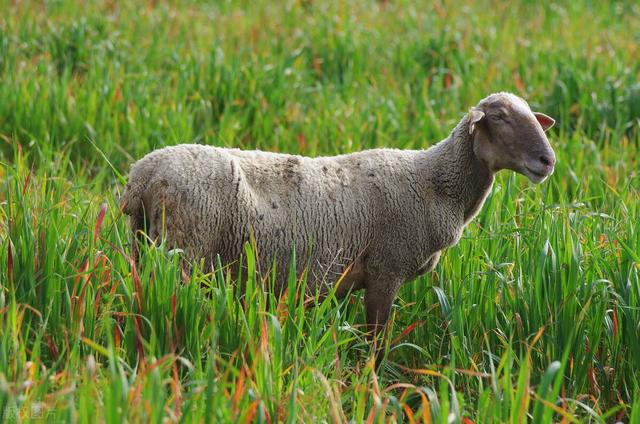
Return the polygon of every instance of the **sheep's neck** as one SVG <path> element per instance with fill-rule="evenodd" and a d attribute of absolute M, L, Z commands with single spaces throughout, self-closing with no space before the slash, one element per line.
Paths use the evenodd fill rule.
<path fill-rule="evenodd" d="M 473 150 L 473 138 L 468 132 L 468 124 L 465 118 L 453 131 L 449 137 L 427 151 L 430 162 L 429 180 L 433 183 L 433 188 L 440 194 L 453 200 L 455 204 L 461 206 L 463 214 L 464 224 L 468 223 L 480 210 L 491 189 L 494 179 L 494 175 L 487 167 L 475 154 Z"/>

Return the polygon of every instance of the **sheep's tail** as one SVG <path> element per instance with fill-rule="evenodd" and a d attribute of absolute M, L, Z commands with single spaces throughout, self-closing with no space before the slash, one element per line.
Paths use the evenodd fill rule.
<path fill-rule="evenodd" d="M 138 257 L 138 249 L 135 240 L 144 238 L 143 233 L 147 234 L 149 221 L 145 215 L 145 210 L 142 198 L 145 188 L 142 184 L 136 184 L 131 182 L 125 186 L 125 190 L 120 200 L 120 208 L 122 212 L 130 217 L 130 226 L 134 236 L 133 247 L 134 256 Z"/>
<path fill-rule="evenodd" d="M 144 187 L 138 184 L 129 183 L 125 186 L 125 190 L 123 194 L 120 199 L 120 208 L 123 213 L 129 216 L 134 216 L 139 213 L 142 208 L 142 194 Z"/>

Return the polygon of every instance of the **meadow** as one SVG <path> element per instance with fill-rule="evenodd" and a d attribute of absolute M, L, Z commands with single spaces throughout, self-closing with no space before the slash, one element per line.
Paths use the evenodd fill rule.
<path fill-rule="evenodd" d="M 156 1 L 0 1 L 0 419 L 9 422 L 442 422 L 640 422 L 640 9 L 638 2 L 430 1 Z M 176 255 L 161 245 L 145 246 L 139 262 L 132 260 L 130 234 L 117 205 L 130 163 L 155 148 L 187 142 L 311 155 L 330 155 L 377 147 L 426 148 L 445 137 L 467 110 L 489 93 L 512 90 L 558 122 L 548 135 L 559 159 L 554 175 L 539 187 L 512 173 L 501 172 L 481 214 L 467 228 L 460 243 L 446 252 L 434 272 L 404 286 L 393 308 L 384 362 L 376 369 L 372 350 L 364 335 L 361 292 L 340 301 L 331 296 L 315 306 L 296 289 L 298 275 L 290 274 L 290 289 L 281 300 L 264 293 L 250 244 L 242 260 L 249 274 L 244 302 L 221 265 L 213 272 L 196 269 L 183 284 Z"/>

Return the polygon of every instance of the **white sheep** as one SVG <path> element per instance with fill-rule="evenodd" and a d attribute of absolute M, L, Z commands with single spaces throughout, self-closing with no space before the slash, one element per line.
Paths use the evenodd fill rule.
<path fill-rule="evenodd" d="M 308 271 L 308 290 L 324 293 L 343 275 L 336 293 L 341 296 L 353 290 L 364 289 L 367 322 L 371 329 L 379 331 L 386 323 L 393 300 L 401 284 L 434 269 L 442 250 L 457 243 L 465 226 L 480 210 L 492 186 L 495 171 L 510 169 L 525 175 L 535 183 L 540 183 L 554 171 L 555 155 L 544 133 L 555 121 L 544 114 L 532 112 L 526 102 L 513 94 L 499 93 L 488 96 L 466 114 L 446 139 L 426 150 L 378 149 L 331 157 L 308 157 L 196 145 L 181 145 L 156 150 L 133 164 L 122 200 L 122 210 L 131 217 L 131 224 L 135 233 L 143 229 L 152 241 L 162 236 L 169 246 L 183 249 L 188 259 L 206 259 L 212 266 L 217 255 L 227 264 L 238 259 L 252 232 L 255 238 L 261 272 L 266 272 L 275 263 L 279 293 L 286 285 L 286 277 L 294 247 L 297 258 L 298 272 Z"/>

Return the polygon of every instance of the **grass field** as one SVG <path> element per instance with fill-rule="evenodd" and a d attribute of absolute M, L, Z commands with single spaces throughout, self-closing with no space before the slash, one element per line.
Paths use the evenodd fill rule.
<path fill-rule="evenodd" d="M 9 421 L 92 422 L 344 422 L 576 422 L 640 421 L 640 6 L 635 2 L 574 2 L 424 1 L 223 1 L 212 4 L 195 1 L 0 1 L 0 416 Z M 251 272 L 244 305 L 223 273 L 194 273 L 189 284 L 181 284 L 176 256 L 160 246 L 146 248 L 135 267 L 130 258 L 130 239 L 117 202 L 130 162 L 157 147 L 187 142 L 315 155 L 344 153 L 374 147 L 425 148 L 445 137 L 465 112 L 489 92 L 511 90 L 558 121 L 548 135 L 559 159 L 555 174 L 540 187 L 510 172 L 501 173 L 484 208 L 457 246 L 445 253 L 435 272 L 405 286 L 394 305 L 386 360 L 377 371 L 362 328 L 364 313 L 358 293 L 341 302 L 332 298 L 306 309 L 303 296 L 292 290 L 280 301 L 264 294 Z M 249 246 L 243 262 L 253 270 L 253 254 Z"/>

